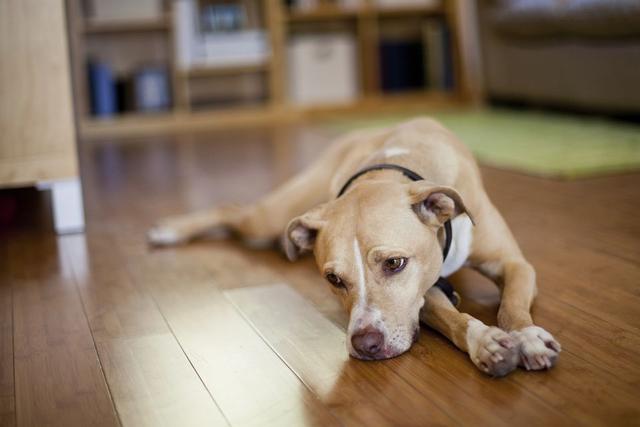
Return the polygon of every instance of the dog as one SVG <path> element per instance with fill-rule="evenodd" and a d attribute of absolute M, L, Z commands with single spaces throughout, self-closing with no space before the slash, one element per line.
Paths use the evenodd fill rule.
<path fill-rule="evenodd" d="M 503 376 L 520 366 L 530 371 L 552 368 L 562 348 L 550 333 L 533 323 L 530 309 L 537 291 L 534 268 L 527 262 L 506 223 L 484 190 L 479 169 L 470 151 L 449 131 L 434 119 L 418 118 L 381 130 L 356 131 L 340 138 L 308 168 L 253 205 L 221 207 L 162 220 L 148 232 L 148 240 L 155 245 L 179 244 L 218 228 L 227 228 L 251 243 L 275 241 L 281 235 L 281 242 L 289 259 L 294 260 L 305 252 L 313 251 L 317 266 L 350 315 L 346 343 L 350 356 L 365 360 L 378 360 L 397 356 L 408 350 L 418 338 L 420 320 L 447 337 L 482 371 L 491 376 Z M 456 309 L 444 286 L 433 285 L 465 266 L 473 268 L 494 281 L 501 291 L 501 301 L 497 319 L 498 327 L 490 326 Z"/>

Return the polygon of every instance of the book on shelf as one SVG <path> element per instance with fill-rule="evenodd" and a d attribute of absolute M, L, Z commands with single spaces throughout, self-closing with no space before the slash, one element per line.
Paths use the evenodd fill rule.
<path fill-rule="evenodd" d="M 116 86 L 116 82 L 111 67 L 107 64 L 99 61 L 91 60 L 88 64 L 88 75 L 91 112 L 94 116 L 102 118 L 108 118 L 114 116 L 118 110 L 118 102 Z"/>
<path fill-rule="evenodd" d="M 381 81 L 381 87 L 384 92 L 398 92 L 421 89 L 425 86 L 424 70 L 423 49 L 421 40 L 418 38 L 399 39 L 395 38 L 383 38 L 380 42 L 379 50 Z"/>
<path fill-rule="evenodd" d="M 445 22 L 440 19 L 428 19 L 423 26 L 422 32 L 423 36 L 423 40 L 425 67 L 425 79 L 429 88 L 439 90 L 449 90 L 453 89 L 454 81 L 450 37 L 450 32 Z"/>
<path fill-rule="evenodd" d="M 203 33 L 239 31 L 245 27 L 247 19 L 246 11 L 243 4 L 237 3 L 235 4 L 208 4 L 203 7 L 200 13 L 200 28 Z"/>
<path fill-rule="evenodd" d="M 152 112 L 165 111 L 170 108 L 169 81 L 168 72 L 166 67 L 158 66 L 146 66 L 136 70 L 133 77 L 134 85 L 135 107 L 136 111 L 145 112 Z"/>
<path fill-rule="evenodd" d="M 175 28 L 175 44 L 178 68 L 188 70 L 194 67 L 218 67 L 262 64 L 268 59 L 269 53 L 268 37 L 263 30 L 248 28 L 246 11 L 243 5 L 218 4 L 208 5 L 199 10 L 196 0 L 175 0 L 174 18 Z"/>
<path fill-rule="evenodd" d="M 104 61 L 90 60 L 88 64 L 90 102 L 92 115 L 99 118 L 109 118 L 119 114 L 135 111 L 140 112 L 151 112 L 164 111 L 170 109 L 170 93 L 168 68 L 164 65 L 149 65 L 140 67 L 130 72 L 121 72 L 116 76 L 108 63 Z"/>

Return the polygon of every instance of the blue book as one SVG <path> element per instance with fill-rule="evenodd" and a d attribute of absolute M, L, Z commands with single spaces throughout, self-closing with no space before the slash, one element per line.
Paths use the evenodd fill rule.
<path fill-rule="evenodd" d="M 111 117 L 117 113 L 117 105 L 118 107 L 116 86 L 111 68 L 106 64 L 98 62 L 89 62 L 89 80 L 91 104 L 91 108 L 92 114 L 98 117 Z"/>
<path fill-rule="evenodd" d="M 452 52 L 451 37 L 449 29 L 444 21 L 440 19 L 428 19 L 423 28 L 423 39 L 425 54 L 425 61 L 426 79 L 429 88 L 436 90 L 453 90 L 455 84 Z"/>
<path fill-rule="evenodd" d="M 424 73 L 423 48 L 420 40 L 389 40 L 381 39 L 379 47 L 379 52 L 381 76 L 381 89 L 385 92 L 397 92 L 414 90 L 424 87 Z"/>

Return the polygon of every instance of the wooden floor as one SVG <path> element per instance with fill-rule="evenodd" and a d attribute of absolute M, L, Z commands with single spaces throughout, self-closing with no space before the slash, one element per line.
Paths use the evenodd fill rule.
<path fill-rule="evenodd" d="M 0 192 L 1 205 L 17 208 L 17 220 L 0 231 L 0 425 L 60 426 L 319 425 L 468 425 L 473 426 L 640 425 L 640 173 L 570 182 L 551 181 L 487 168 L 482 169 L 489 193 L 507 219 L 528 258 L 537 268 L 540 291 L 533 317 L 559 340 L 564 348 L 557 367 L 548 372 L 517 371 L 502 379 L 487 378 L 444 338 L 424 327 L 418 344 L 402 357 L 382 362 L 365 362 L 349 359 L 344 345 L 347 317 L 316 270 L 311 257 L 291 265 L 277 252 L 248 250 L 236 243 L 207 240 L 176 249 L 148 249 L 143 232 L 158 217 L 226 201 L 251 202 L 315 157 L 328 140 L 321 134 L 306 128 L 257 129 L 136 140 L 98 141 L 80 147 L 89 230 L 83 235 L 54 237 L 48 213 L 48 195 L 29 190 Z M 499 296 L 492 285 L 473 272 L 463 271 L 453 281 L 463 297 L 463 309 L 493 324 Z"/>

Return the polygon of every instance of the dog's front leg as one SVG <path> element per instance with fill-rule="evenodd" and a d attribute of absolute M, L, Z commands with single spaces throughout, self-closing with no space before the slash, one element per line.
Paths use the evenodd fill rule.
<path fill-rule="evenodd" d="M 491 327 L 465 313 L 460 313 L 451 303 L 444 293 L 438 287 L 431 287 L 425 295 L 425 303 L 420 314 L 420 320 L 449 338 L 459 349 L 468 353 L 472 361 L 479 369 L 488 374 L 497 377 L 506 375 L 517 367 L 519 359 L 517 339 L 497 327 Z"/>
<path fill-rule="evenodd" d="M 551 368 L 555 363 L 561 350 L 561 346 L 549 332 L 533 323 L 530 311 L 536 293 L 535 272 L 532 266 L 525 260 L 519 257 L 514 259 L 490 261 L 478 265 L 476 269 L 494 280 L 502 290 L 501 302 L 498 314 L 498 325 L 518 339 L 521 356 L 520 365 L 529 370 L 538 370 Z"/>
<path fill-rule="evenodd" d="M 487 198 L 484 204 L 485 208 L 477 217 L 477 226 L 474 232 L 473 250 L 469 262 L 472 267 L 494 281 L 501 290 L 501 301 L 498 316 L 498 325 L 518 340 L 520 352 L 520 365 L 529 370 L 548 369 L 554 365 L 560 351 L 560 345 L 549 332 L 533 323 L 530 310 L 537 291 L 536 284 L 535 270 L 526 260 L 504 219 Z"/>

